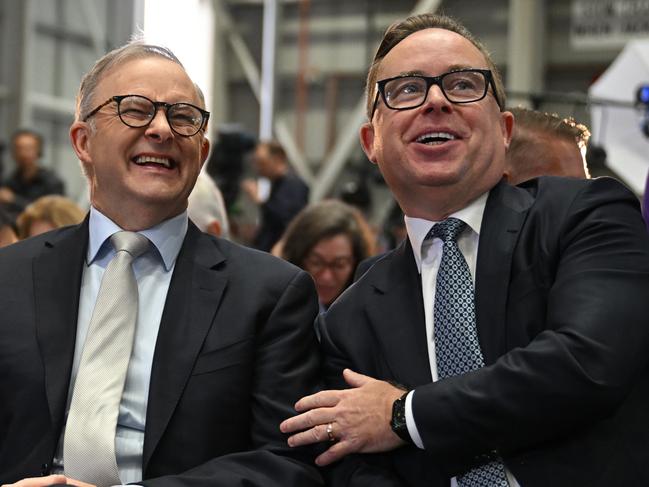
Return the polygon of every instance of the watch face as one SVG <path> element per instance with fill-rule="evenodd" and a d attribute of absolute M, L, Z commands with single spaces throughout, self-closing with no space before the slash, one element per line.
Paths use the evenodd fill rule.
<path fill-rule="evenodd" d="M 407 394 L 406 392 L 405 394 L 395 401 L 393 405 L 391 424 L 392 429 L 399 437 L 408 442 L 412 442 L 407 427 L 405 411 L 405 402 Z"/>

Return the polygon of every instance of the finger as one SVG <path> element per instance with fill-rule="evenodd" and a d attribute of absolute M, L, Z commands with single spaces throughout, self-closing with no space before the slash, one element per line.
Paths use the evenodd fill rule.
<path fill-rule="evenodd" d="M 303 412 L 314 408 L 333 407 L 338 403 L 340 394 L 341 391 L 335 390 L 325 390 L 312 395 L 301 398 L 295 405 L 295 410 L 298 412 Z"/>
<path fill-rule="evenodd" d="M 288 438 L 288 445 L 291 447 L 303 446 L 326 441 L 330 441 L 327 431 L 327 424 L 321 424 L 307 430 L 296 434 Z"/>
<path fill-rule="evenodd" d="M 355 372 L 350 369 L 344 369 L 343 373 L 343 377 L 347 384 L 355 388 L 360 387 L 364 385 L 373 380 L 371 377 Z"/>
<path fill-rule="evenodd" d="M 89 484 L 85 482 L 79 480 L 68 478 L 67 480 L 67 484 L 72 485 L 79 487 L 95 487 L 93 484 Z"/>
<path fill-rule="evenodd" d="M 323 467 L 335 462 L 341 459 L 345 456 L 353 452 L 351 447 L 351 443 L 346 441 L 341 441 L 334 444 L 326 451 L 320 455 L 316 458 L 315 462 L 318 466 Z"/>
<path fill-rule="evenodd" d="M 6 487 L 16 486 L 14 487 L 42 487 L 49 486 L 55 484 L 64 484 L 67 482 L 67 478 L 64 475 L 56 474 L 43 477 L 26 478 L 14 484 L 10 484 Z"/>
<path fill-rule="evenodd" d="M 280 424 L 280 431 L 284 433 L 291 433 L 308 429 L 318 425 L 326 424 L 334 420 L 333 410 L 330 408 L 318 408 L 307 412 L 287 419 Z"/>

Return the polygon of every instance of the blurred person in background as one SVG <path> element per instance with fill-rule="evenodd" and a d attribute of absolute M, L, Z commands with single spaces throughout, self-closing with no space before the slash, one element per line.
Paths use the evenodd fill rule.
<path fill-rule="evenodd" d="M 274 141 L 258 143 L 253 156 L 255 168 L 259 176 L 270 181 L 270 191 L 266 199 L 263 194 L 257 181 L 250 179 L 242 180 L 241 187 L 248 196 L 260 209 L 260 225 L 253 242 L 255 248 L 266 251 L 270 251 L 274 244 L 279 240 L 292 218 L 308 204 L 309 189 L 305 182 L 290 170 L 286 154 L 281 145 Z"/>
<path fill-rule="evenodd" d="M 229 222 L 222 194 L 214 181 L 207 172 L 202 171 L 199 175 L 196 183 L 188 200 L 188 216 L 201 231 L 218 237 L 229 238 Z"/>
<path fill-rule="evenodd" d="M 643 203 L 642 207 L 643 215 L 648 232 L 649 230 L 649 174 L 648 174 L 646 182 L 644 195 L 643 198 Z"/>
<path fill-rule="evenodd" d="M 18 236 L 21 240 L 66 226 L 79 224 L 85 218 L 85 213 L 78 205 L 68 198 L 58 195 L 51 195 L 41 197 L 29 205 L 19 216 L 16 224 L 18 232 Z"/>
<path fill-rule="evenodd" d="M 43 154 L 43 138 L 39 133 L 29 129 L 20 129 L 14 133 L 11 139 L 11 152 L 16 163 L 16 167 L 12 174 L 5 180 L 0 188 L 0 202 L 12 211 L 17 213 L 21 211 L 30 203 L 40 197 L 51 194 L 64 194 L 64 183 L 54 171 L 39 165 L 39 160 Z"/>
<path fill-rule="evenodd" d="M 9 214 L 0 207 L 0 248 L 9 245 L 18 241 L 15 228 L 14 223 Z"/>
<path fill-rule="evenodd" d="M 557 115 L 524 108 L 517 107 L 510 110 L 514 117 L 514 124 L 511 142 L 506 154 L 505 178 L 511 184 L 515 185 L 539 176 L 547 175 L 571 177 L 585 179 L 590 177 L 585 157 L 586 148 L 590 135 L 588 128 L 571 118 L 562 118 Z"/>
<path fill-rule="evenodd" d="M 368 224 L 359 210 L 345 203 L 335 200 L 326 200 L 309 206 L 301 211 L 289 225 L 278 246 L 277 252 L 280 256 L 310 273 L 315 280 L 321 311 L 325 311 L 352 282 L 356 267 L 364 259 L 374 254 L 375 238 Z"/>

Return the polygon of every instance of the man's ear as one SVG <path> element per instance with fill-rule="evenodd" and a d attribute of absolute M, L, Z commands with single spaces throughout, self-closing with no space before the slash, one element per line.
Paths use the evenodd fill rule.
<path fill-rule="evenodd" d="M 374 143 L 375 139 L 374 126 L 368 122 L 363 124 L 360 128 L 359 132 L 360 142 L 363 150 L 370 161 L 375 164 L 377 163 L 375 145 Z"/>
<path fill-rule="evenodd" d="M 201 167 L 203 166 L 206 161 L 209 154 L 210 147 L 210 143 L 208 138 L 207 137 L 203 137 L 203 139 L 201 143 Z"/>
<path fill-rule="evenodd" d="M 503 133 L 503 137 L 504 143 L 506 148 L 509 148 L 513 131 L 514 123 L 514 116 L 511 112 L 505 111 L 501 113 L 501 126 Z"/>
<path fill-rule="evenodd" d="M 84 164 L 91 162 L 90 150 L 90 128 L 86 122 L 75 121 L 70 128 L 69 134 L 72 146 L 77 156 Z"/>
<path fill-rule="evenodd" d="M 222 228 L 220 222 L 216 220 L 215 220 L 208 224 L 208 225 L 206 229 L 206 233 L 208 233 L 218 237 L 220 237 L 222 233 Z"/>

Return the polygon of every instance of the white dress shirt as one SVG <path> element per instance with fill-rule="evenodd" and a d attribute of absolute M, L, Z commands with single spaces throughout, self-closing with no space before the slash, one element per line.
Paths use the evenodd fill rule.
<path fill-rule="evenodd" d="M 430 371 L 433 382 L 438 381 L 435 347 L 433 314 L 437 274 L 442 256 L 443 244 L 439 238 L 425 240 L 429 232 L 436 222 L 406 216 L 404 220 L 418 270 L 421 276 L 428 351 Z M 466 261 L 475 286 L 476 265 L 480 230 L 488 193 L 485 193 L 465 208 L 448 216 L 459 219 L 467 224 L 467 228 L 459 235 L 457 240 L 458 246 Z M 407 396 L 405 406 L 408 431 L 415 445 L 421 449 L 425 449 L 420 435 L 418 431 L 412 409 L 412 400 L 416 391 L 412 390 Z M 506 468 L 508 480 L 511 487 L 520 486 Z M 457 483 L 455 477 L 451 481 L 451 487 L 456 487 Z"/>
<path fill-rule="evenodd" d="M 186 234 L 188 226 L 187 212 L 140 232 L 152 242 L 151 249 L 133 261 L 133 267 L 138 287 L 138 313 L 133 348 L 130 359 L 117 422 L 115 444 L 116 458 L 122 484 L 142 481 L 142 459 L 146 413 L 153 356 L 159 327 L 175 263 Z M 89 243 L 81 283 L 77 330 L 74 358 L 66 408 L 66 419 L 85 341 L 104 271 L 115 253 L 109 241 L 110 236 L 122 229 L 95 208 L 91 208 L 89 222 Z M 53 462 L 53 473 L 62 473 L 64 469 L 63 460 L 63 430 Z"/>

